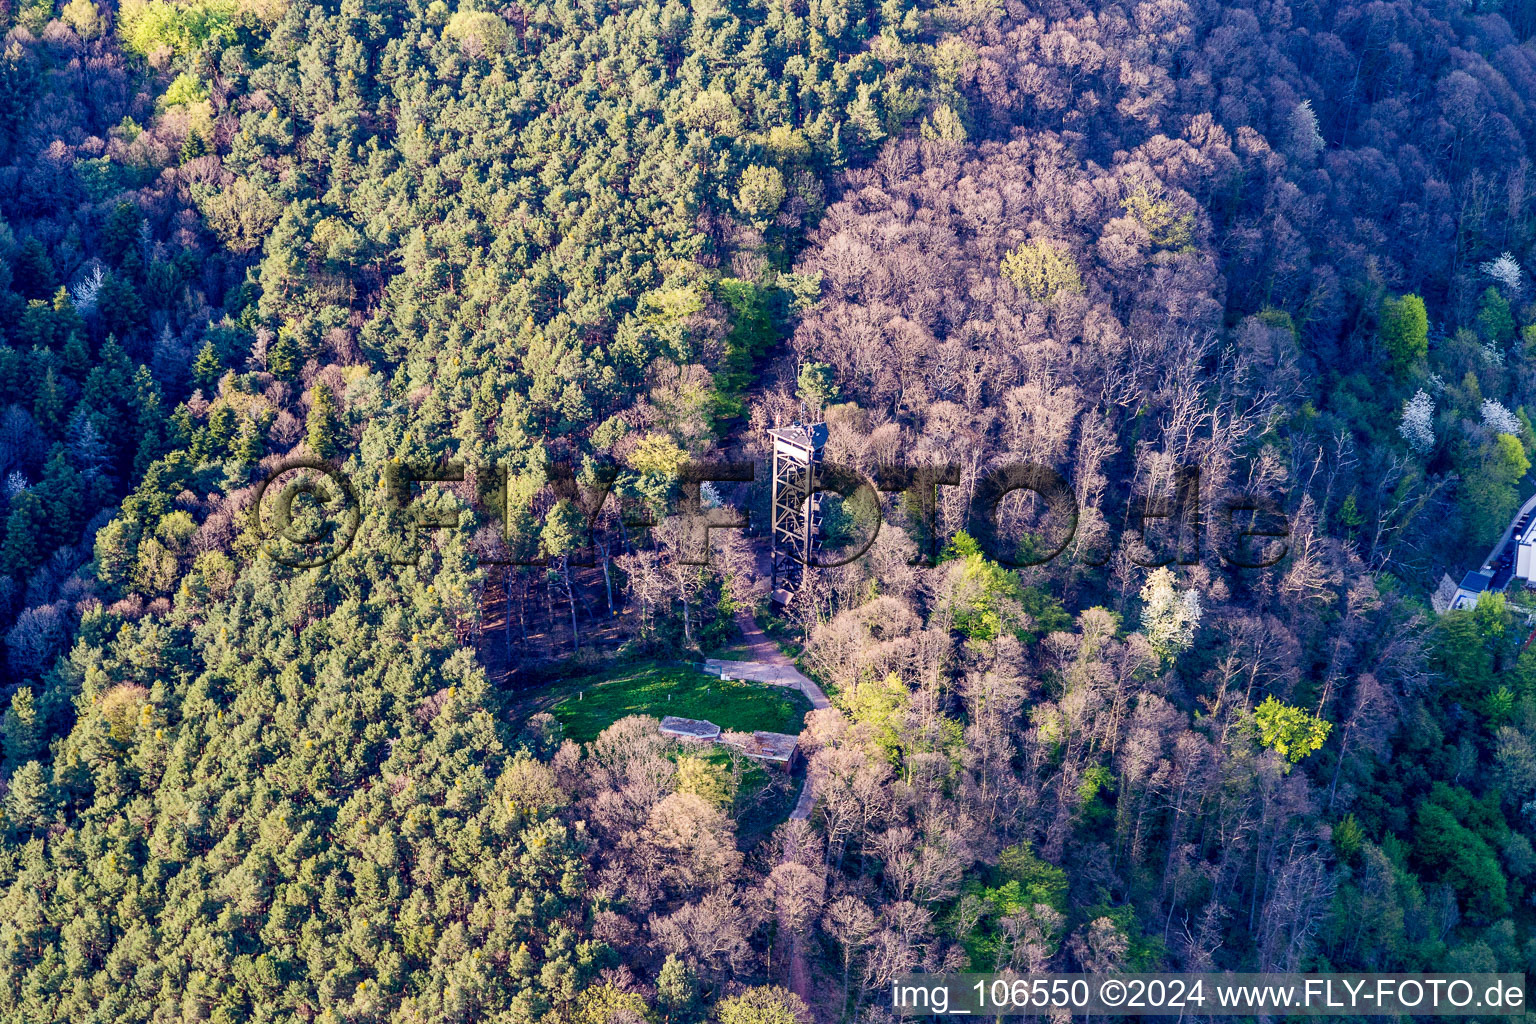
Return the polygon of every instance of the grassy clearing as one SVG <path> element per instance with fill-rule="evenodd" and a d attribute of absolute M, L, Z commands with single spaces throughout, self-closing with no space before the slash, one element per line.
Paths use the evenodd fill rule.
<path fill-rule="evenodd" d="M 724 681 L 687 666 L 642 661 L 568 682 L 561 687 L 571 694 L 549 709 L 571 739 L 586 743 L 619 718 L 640 713 L 658 718 L 668 715 L 708 720 L 728 730 L 799 733 L 809 703 L 798 691 L 755 683 Z"/>

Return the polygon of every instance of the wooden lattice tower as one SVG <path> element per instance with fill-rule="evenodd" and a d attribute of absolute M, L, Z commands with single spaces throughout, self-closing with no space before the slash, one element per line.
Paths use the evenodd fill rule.
<path fill-rule="evenodd" d="M 786 605 L 802 583 L 805 565 L 812 563 L 820 538 L 821 521 L 820 498 L 816 479 L 828 430 L 823 422 L 809 425 L 797 424 L 768 431 L 774 441 L 772 484 L 772 597 L 777 604 Z"/>

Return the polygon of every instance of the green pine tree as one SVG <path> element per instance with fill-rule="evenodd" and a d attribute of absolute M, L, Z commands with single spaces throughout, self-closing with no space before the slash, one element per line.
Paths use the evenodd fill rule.
<path fill-rule="evenodd" d="M 306 423 L 307 442 L 310 448 L 322 458 L 331 458 L 339 452 L 341 426 L 339 413 L 335 399 L 330 388 L 317 381 L 311 390 L 311 404 Z"/>
<path fill-rule="evenodd" d="M 0 345 L 0 399 L 8 403 L 21 400 L 26 393 L 26 381 L 27 375 L 23 367 L 22 355 L 9 345 Z"/>
<path fill-rule="evenodd" d="M 53 367 L 49 365 L 39 385 L 33 406 L 33 415 L 40 426 L 51 435 L 58 434 L 62 426 L 64 410 L 64 392 Z"/>
<path fill-rule="evenodd" d="M 235 412 L 229 405 L 221 403 L 210 412 L 207 425 L 205 429 L 207 436 L 207 445 L 210 455 L 214 457 L 221 457 L 229 451 L 230 444 L 234 440 L 238 422 Z"/>
<path fill-rule="evenodd" d="M 13 769 L 35 757 L 41 745 L 41 725 L 33 697 L 32 688 L 23 686 L 15 692 L 0 724 L 0 732 L 3 732 L 6 761 Z"/>
<path fill-rule="evenodd" d="M 1336 515 L 1336 519 L 1339 525 L 1343 527 L 1350 538 L 1354 538 L 1358 530 L 1365 522 L 1365 515 L 1359 510 L 1356 496 L 1352 491 L 1342 503 Z"/>
<path fill-rule="evenodd" d="M 696 1008 L 697 992 L 697 981 L 687 963 L 670 953 L 666 958 L 658 975 L 656 984 L 658 1005 L 666 1014 L 665 1020 L 666 1024 L 691 1018 Z"/>
<path fill-rule="evenodd" d="M 205 341 L 193 365 L 193 376 L 201 386 L 211 388 L 218 383 L 224 372 L 224 365 L 213 342 L 209 339 Z"/>
<path fill-rule="evenodd" d="M 267 368 L 275 376 L 281 379 L 290 379 L 297 371 L 299 367 L 300 353 L 298 344 L 291 331 L 285 327 L 280 329 L 268 347 L 266 356 Z"/>
<path fill-rule="evenodd" d="M 124 201 L 117 204 L 108 216 L 106 225 L 102 229 L 99 242 L 102 251 L 106 258 L 115 263 L 120 263 L 123 257 L 137 244 L 142 218 L 138 208 L 130 202 Z"/>
<path fill-rule="evenodd" d="M 95 410 L 110 410 L 121 411 L 125 409 L 127 397 L 133 393 L 133 368 L 115 335 L 109 334 L 102 344 L 94 365 L 88 373 L 82 389 L 82 403 Z"/>
<path fill-rule="evenodd" d="M 70 297 L 67 289 L 61 285 L 54 294 L 53 303 L 55 328 L 59 337 L 83 331 L 85 326 Z"/>
<path fill-rule="evenodd" d="M 83 511 L 85 507 L 85 485 L 81 473 L 74 463 L 69 450 L 63 443 L 54 444 L 44 471 L 44 475 L 34 492 L 43 510 L 43 546 L 50 548 L 62 543 L 75 543 L 79 538 L 74 534 L 83 524 Z"/>
<path fill-rule="evenodd" d="M 10 788 L 5 797 L 6 819 L 15 827 L 22 830 L 31 830 L 46 824 L 52 817 L 52 801 L 48 779 L 43 767 L 36 760 L 29 760 L 15 771 L 10 781 Z"/>
<path fill-rule="evenodd" d="M 91 370 L 92 362 L 89 347 L 85 339 L 79 331 L 72 331 L 68 336 L 62 349 L 62 360 L 63 366 L 68 375 L 77 380 L 82 378 Z"/>
<path fill-rule="evenodd" d="M 181 163 L 185 163 L 207 154 L 209 150 L 207 141 L 200 131 L 194 130 L 188 132 L 180 148 Z"/>
<path fill-rule="evenodd" d="M 39 535 L 45 520 L 44 509 L 33 491 L 22 491 L 13 500 L 6 524 L 6 536 L 4 544 L 0 549 L 0 570 L 14 577 L 26 577 L 42 561 L 43 549 Z"/>
<path fill-rule="evenodd" d="M 133 376 L 134 392 L 134 403 L 137 409 L 136 421 L 138 438 L 132 471 L 135 478 L 141 478 L 149 467 L 166 449 L 166 418 L 163 411 L 159 389 L 147 368 L 141 364 Z"/>
<path fill-rule="evenodd" d="M 263 443 L 262 431 L 254 421 L 246 420 L 241 427 L 234 451 L 235 457 L 241 462 L 249 465 L 258 462 L 265 453 L 265 447 Z"/>
<path fill-rule="evenodd" d="M 34 299 L 27 304 L 20 321 L 13 329 L 17 344 L 26 349 L 39 350 L 51 348 L 55 340 L 55 314 L 49 303 L 41 299 Z"/>

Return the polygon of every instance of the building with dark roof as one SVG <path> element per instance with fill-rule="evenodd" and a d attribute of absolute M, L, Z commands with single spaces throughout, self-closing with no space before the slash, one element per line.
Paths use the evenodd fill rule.
<path fill-rule="evenodd" d="M 1486 572 L 1479 571 L 1466 573 L 1457 588 L 1455 596 L 1451 603 L 1451 609 L 1458 609 L 1475 605 L 1480 595 L 1489 590 L 1493 581 L 1493 574 Z"/>
<path fill-rule="evenodd" d="M 1432 604 L 1439 613 L 1475 605 L 1482 593 L 1489 592 L 1499 593 L 1506 590 L 1514 580 L 1536 581 L 1536 494 L 1525 501 L 1478 570 L 1466 573 L 1459 584 L 1452 584 L 1449 577 L 1443 578 L 1440 587 L 1432 599 Z"/>

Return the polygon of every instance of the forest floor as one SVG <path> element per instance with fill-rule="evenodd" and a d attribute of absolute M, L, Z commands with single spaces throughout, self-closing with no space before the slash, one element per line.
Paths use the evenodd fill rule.
<path fill-rule="evenodd" d="M 524 686 L 537 686 L 540 671 L 569 662 L 576 652 L 572 641 L 568 610 L 562 599 L 546 605 L 533 587 L 525 588 L 503 568 L 490 567 L 480 599 L 482 618 L 476 654 L 492 686 L 499 690 L 512 690 Z M 582 626 L 580 656 L 596 663 L 613 654 L 628 638 L 619 615 L 608 616 L 601 572 L 596 569 L 578 569 L 576 592 Z"/>

